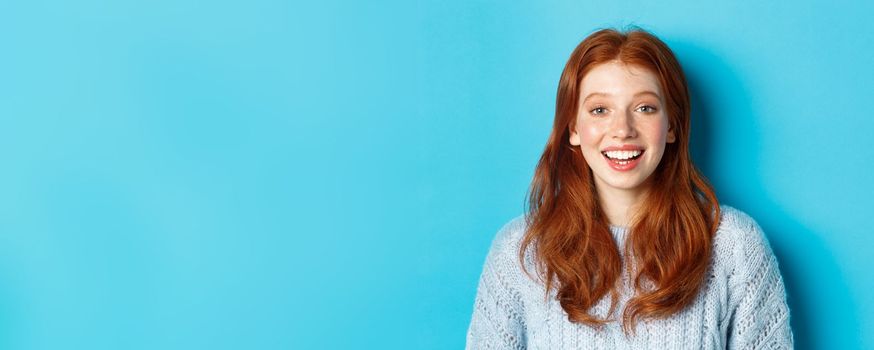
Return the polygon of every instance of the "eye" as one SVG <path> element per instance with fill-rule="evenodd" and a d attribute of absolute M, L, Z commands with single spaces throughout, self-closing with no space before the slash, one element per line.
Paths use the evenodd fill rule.
<path fill-rule="evenodd" d="M 647 114 L 656 112 L 657 109 L 655 107 L 648 105 L 644 105 L 640 107 L 637 110 L 643 113 L 647 113 Z"/>
<path fill-rule="evenodd" d="M 607 112 L 606 108 L 602 107 L 603 106 L 599 106 L 589 111 L 593 115 L 599 115 L 604 114 Z"/>

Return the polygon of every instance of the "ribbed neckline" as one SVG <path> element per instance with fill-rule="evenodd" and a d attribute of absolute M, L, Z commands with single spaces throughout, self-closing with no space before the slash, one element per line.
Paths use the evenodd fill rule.
<path fill-rule="evenodd" d="M 612 234 L 617 244 L 621 249 L 624 245 L 629 228 L 624 226 L 609 225 L 609 227 Z"/>
<path fill-rule="evenodd" d="M 616 230 L 627 231 L 629 227 L 625 226 L 611 225 L 613 224 L 609 225 L 609 226 L 611 230 Z"/>

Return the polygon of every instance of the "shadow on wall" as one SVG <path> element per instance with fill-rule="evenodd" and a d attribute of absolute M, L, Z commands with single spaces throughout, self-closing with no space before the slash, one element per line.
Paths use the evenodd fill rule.
<path fill-rule="evenodd" d="M 777 257 L 787 290 L 796 349 L 849 349 L 861 347 L 859 320 L 848 287 L 832 254 L 825 245 L 820 233 L 809 230 L 782 208 L 777 198 L 769 198 L 757 170 L 761 164 L 757 120 L 766 116 L 757 114 L 750 104 L 753 91 L 748 91 L 726 62 L 707 50 L 690 43 L 670 43 L 682 63 L 688 79 L 692 102 L 692 137 L 690 147 L 694 162 L 716 188 L 721 202 L 734 206 L 750 214 L 763 228 Z M 742 193 L 725 193 L 726 188 L 743 188 Z M 715 156 L 726 157 L 717 162 L 712 160 Z M 728 147 L 717 150 L 717 146 Z"/>

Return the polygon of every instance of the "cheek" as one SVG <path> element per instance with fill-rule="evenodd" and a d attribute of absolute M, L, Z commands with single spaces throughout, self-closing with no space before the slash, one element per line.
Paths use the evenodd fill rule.
<path fill-rule="evenodd" d="M 582 145 L 594 146 L 598 146 L 604 133 L 603 128 L 597 125 L 591 124 L 583 123 L 578 126 L 578 132 L 580 133 L 581 141 Z"/>
<path fill-rule="evenodd" d="M 661 143 L 666 141 L 669 128 L 669 125 L 666 118 L 665 119 L 646 125 L 645 133 L 653 140 L 655 140 Z"/>
<path fill-rule="evenodd" d="M 600 152 L 600 148 L 604 133 L 603 127 L 591 124 L 581 123 L 577 128 L 580 138 L 580 146 L 582 150 L 582 156 L 589 167 L 592 168 L 593 162 L 597 162 L 602 156 Z"/>

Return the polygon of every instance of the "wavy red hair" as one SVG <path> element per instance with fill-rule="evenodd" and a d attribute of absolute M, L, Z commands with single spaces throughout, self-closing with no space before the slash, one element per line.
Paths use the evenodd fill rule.
<path fill-rule="evenodd" d="M 694 166 L 689 155 L 690 103 L 686 79 L 679 63 L 670 48 L 655 36 L 638 28 L 623 33 L 613 29 L 602 29 L 588 36 L 573 51 L 561 75 L 558 88 L 553 129 L 536 169 L 528 195 L 526 217 L 528 228 L 523 238 L 519 258 L 524 268 L 525 252 L 532 246 L 539 275 L 546 286 L 546 296 L 554 287 L 559 302 L 571 321 L 597 327 L 612 320 L 611 316 L 600 318 L 589 312 L 592 307 L 609 294 L 611 298 L 610 316 L 614 313 L 618 297 L 617 285 L 625 265 L 632 273 L 635 293 L 622 312 L 622 326 L 627 333 L 640 318 L 664 318 L 681 311 L 693 301 L 705 280 L 712 253 L 712 242 L 719 222 L 720 212 L 716 195 L 704 176 Z M 670 128 L 675 131 L 676 141 L 667 145 L 662 159 L 652 176 L 652 185 L 632 221 L 625 246 L 627 261 L 623 261 L 609 228 L 609 223 L 598 201 L 591 171 L 580 150 L 569 143 L 569 133 L 577 118 L 581 80 L 593 67 L 613 60 L 648 69 L 658 77 L 663 91 Z"/>

